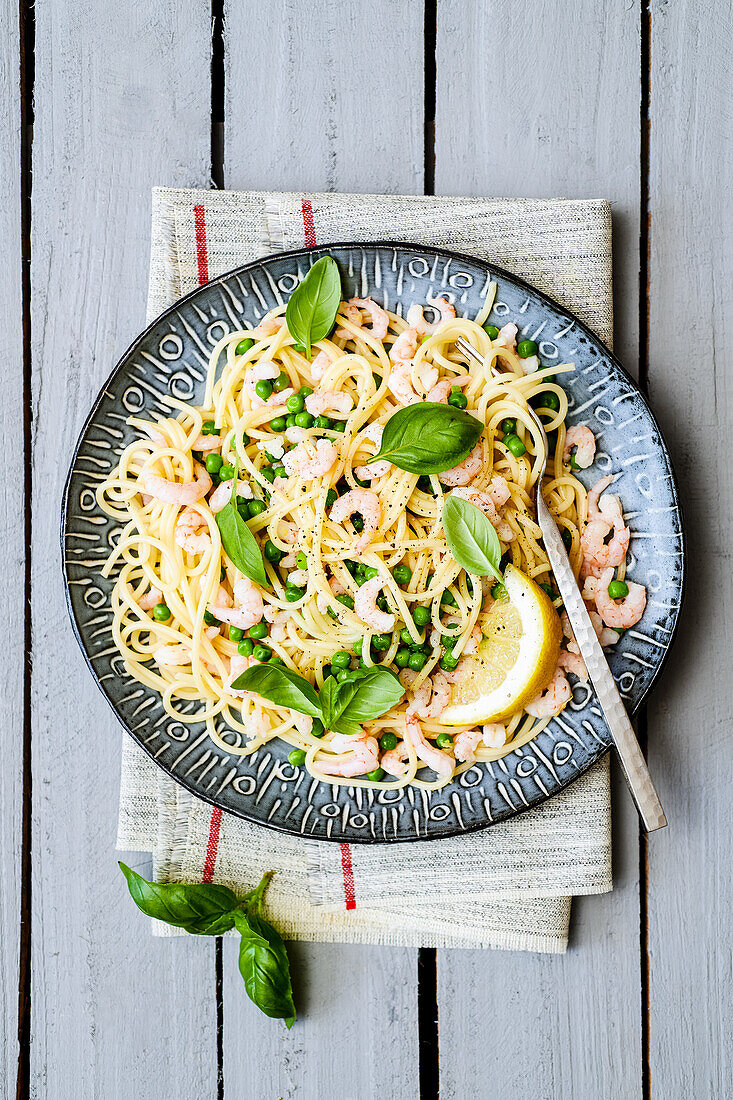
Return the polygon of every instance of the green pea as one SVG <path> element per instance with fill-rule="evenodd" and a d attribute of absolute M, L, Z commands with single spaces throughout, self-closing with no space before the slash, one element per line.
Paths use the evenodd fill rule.
<path fill-rule="evenodd" d="M 570 468 L 575 471 L 578 471 L 582 468 L 578 464 L 575 457 L 575 453 L 573 451 L 570 458 Z"/>
<path fill-rule="evenodd" d="M 416 625 L 421 627 L 426 625 L 431 622 L 431 612 L 429 608 L 420 606 L 414 608 L 413 613 L 413 619 Z"/>
<path fill-rule="evenodd" d="M 336 671 L 334 675 L 338 683 L 344 682 L 350 678 L 350 670 L 341 668 Z"/>
<path fill-rule="evenodd" d="M 248 337 L 239 341 L 236 346 L 235 351 L 235 355 L 243 355 L 254 346 L 254 341 Z"/>
<path fill-rule="evenodd" d="M 327 493 L 326 500 L 326 508 L 331 507 L 338 497 L 338 493 L 333 489 L 329 489 Z"/>
<path fill-rule="evenodd" d="M 299 394 L 305 398 L 313 394 L 314 392 L 313 388 L 306 385 L 302 385 L 298 391 Z"/>
<path fill-rule="evenodd" d="M 396 746 L 398 741 L 397 735 L 389 731 L 384 733 L 380 739 L 380 748 L 385 751 L 390 751 L 397 747 Z"/>
<path fill-rule="evenodd" d="M 400 630 L 400 641 L 405 645 L 411 648 L 419 647 L 422 643 L 421 641 L 415 642 L 409 630 L 406 627 Z"/>
<path fill-rule="evenodd" d="M 445 750 L 453 747 L 453 739 L 448 733 L 439 733 L 436 738 L 436 744 L 438 748 Z"/>
<path fill-rule="evenodd" d="M 282 551 L 269 539 L 267 539 L 264 546 L 264 555 L 267 560 L 275 564 L 279 562 L 284 555 Z"/>
<path fill-rule="evenodd" d="M 346 421 L 335 421 L 333 424 L 333 430 L 338 433 L 343 434 L 345 431 L 346 425 Z"/>
<path fill-rule="evenodd" d="M 608 586 L 608 594 L 611 599 L 620 599 L 629 595 L 629 588 L 626 582 L 617 580 L 612 580 Z"/>
<path fill-rule="evenodd" d="M 288 755 L 288 762 L 294 767 L 300 767 L 305 763 L 306 755 L 305 751 L 301 749 L 293 749 Z"/>
<path fill-rule="evenodd" d="M 304 408 L 304 398 L 301 394 L 297 393 L 287 397 L 286 406 L 290 413 L 295 414 L 302 412 Z"/>
<path fill-rule="evenodd" d="M 167 621 L 171 616 L 171 612 L 168 606 L 165 603 L 161 602 L 154 606 L 153 611 L 153 616 L 155 620 L 162 622 Z"/>
<path fill-rule="evenodd" d="M 314 424 L 314 417 L 306 411 L 295 414 L 296 426 L 307 429 L 312 427 Z"/>
<path fill-rule="evenodd" d="M 359 638 L 352 644 L 352 650 L 355 655 L 361 656 L 363 643 L 363 638 Z"/>
<path fill-rule="evenodd" d="M 498 336 L 500 331 L 498 327 L 492 324 L 487 323 L 483 327 L 487 334 L 491 340 L 495 340 Z"/>
<path fill-rule="evenodd" d="M 557 448 L 558 433 L 556 429 L 555 431 L 550 432 L 547 436 L 548 442 L 548 446 L 549 454 L 552 455 L 554 454 Z"/>
<path fill-rule="evenodd" d="M 279 375 L 273 381 L 273 391 L 278 393 L 289 387 L 290 380 L 287 374 L 282 370 Z"/>
<path fill-rule="evenodd" d="M 270 483 L 274 482 L 276 476 L 274 471 L 272 467 L 264 467 L 260 469 L 260 474 Z"/>
<path fill-rule="evenodd" d="M 613 628 L 612 628 L 617 634 L 620 638 L 625 632 L 625 628 L 619 628 L 615 627 Z"/>
<path fill-rule="evenodd" d="M 203 616 L 204 621 L 207 626 L 217 626 L 221 625 L 219 620 L 209 611 L 205 609 Z"/>
<path fill-rule="evenodd" d="M 347 594 L 343 594 L 336 597 L 337 602 L 338 602 L 350 609 L 353 610 L 354 606 L 354 601 L 352 597 Z"/>
<path fill-rule="evenodd" d="M 404 646 L 398 649 L 395 655 L 394 662 L 399 668 L 404 668 L 408 666 L 411 653 L 410 647 Z"/>
<path fill-rule="evenodd" d="M 408 585 L 412 577 L 412 571 L 406 564 L 398 564 L 393 570 L 393 576 L 398 585 Z"/>
<path fill-rule="evenodd" d="M 290 428 L 295 426 L 295 418 L 296 414 L 289 414 L 286 418 L 286 427 Z"/>
<path fill-rule="evenodd" d="M 242 656 L 247 657 L 252 656 L 254 648 L 254 644 L 252 640 L 248 638 L 243 638 L 238 645 L 238 653 Z"/>
<path fill-rule="evenodd" d="M 206 468 L 209 474 L 218 474 L 223 464 L 223 461 L 220 454 L 213 452 L 206 456 Z"/>
<path fill-rule="evenodd" d="M 287 471 L 284 465 L 280 464 L 274 466 L 273 470 L 276 477 L 287 477 L 288 475 Z"/>
<path fill-rule="evenodd" d="M 264 639 L 268 634 L 269 630 L 268 623 L 261 621 L 255 624 L 250 628 L 249 633 L 250 637 L 256 640 Z"/>
<path fill-rule="evenodd" d="M 554 411 L 559 411 L 560 405 L 560 400 L 557 394 L 552 391 L 546 391 L 537 396 L 538 403 L 538 407 L 545 408 Z"/>
<path fill-rule="evenodd" d="M 246 521 L 250 516 L 250 502 L 248 499 L 241 496 L 236 496 L 236 506 L 241 517 Z"/>
<path fill-rule="evenodd" d="M 296 564 L 298 568 L 302 570 L 307 568 L 308 564 L 307 556 L 303 551 L 299 551 L 296 556 Z"/>
<path fill-rule="evenodd" d="M 384 773 L 383 768 L 377 768 L 367 773 L 367 779 L 373 782 L 378 782 L 382 780 Z"/>
<path fill-rule="evenodd" d="M 273 392 L 272 382 L 267 379 L 259 379 L 255 385 L 255 394 L 263 400 L 266 400 L 270 398 Z"/>
<path fill-rule="evenodd" d="M 255 499 L 249 502 L 249 512 L 251 517 L 256 517 L 266 510 L 266 505 L 263 500 Z"/>
<path fill-rule="evenodd" d="M 288 602 L 295 602 L 302 598 L 305 593 L 305 589 L 298 586 L 287 584 L 285 591 L 285 597 Z"/>
<path fill-rule="evenodd" d="M 221 481 L 227 481 L 233 479 L 235 474 L 235 469 L 233 465 L 229 464 L 223 464 L 219 471 L 219 476 Z"/>
<path fill-rule="evenodd" d="M 217 434 L 216 431 L 215 420 L 207 420 L 202 423 L 202 435 L 210 435 Z"/>
<path fill-rule="evenodd" d="M 509 451 L 516 457 L 522 457 L 526 452 L 526 448 L 523 442 L 516 434 L 511 433 L 504 436 L 502 441 Z"/>
<path fill-rule="evenodd" d="M 244 630 L 236 626 L 230 625 L 228 631 L 229 635 L 229 639 L 236 642 L 240 642 L 244 637 Z"/>
<path fill-rule="evenodd" d="M 354 576 L 359 572 L 359 563 L 353 560 L 349 559 L 345 559 L 344 564 L 351 575 Z"/>
<path fill-rule="evenodd" d="M 411 670 L 420 671 L 425 665 L 427 658 L 426 654 L 419 651 L 413 651 L 410 656 L 408 662 L 408 666 Z"/>
<path fill-rule="evenodd" d="M 449 589 L 445 589 L 442 594 L 440 599 L 440 603 L 445 605 L 452 606 L 458 605 L 454 596 Z"/>
<path fill-rule="evenodd" d="M 448 399 L 448 404 L 459 409 L 466 409 L 468 402 L 467 397 L 456 387 L 452 387 L 452 389 Z"/>
<path fill-rule="evenodd" d="M 517 352 L 520 358 L 527 358 L 537 354 L 538 352 L 538 345 L 534 340 L 526 339 L 519 342 L 517 346 Z"/>
<path fill-rule="evenodd" d="M 285 431 L 287 426 L 286 417 L 279 416 L 270 421 L 270 427 L 273 432 L 280 433 Z"/>
<path fill-rule="evenodd" d="M 325 730 L 323 723 L 320 719 L 314 717 L 311 732 L 313 736 L 317 738 L 321 738 L 324 736 Z"/>
<path fill-rule="evenodd" d="M 388 609 L 386 598 L 383 596 L 379 596 L 376 602 L 379 609 L 386 612 Z"/>
<path fill-rule="evenodd" d="M 328 416 L 324 415 L 320 415 L 315 418 L 315 426 L 320 429 L 327 429 L 331 428 L 332 424 L 331 420 Z"/>
<path fill-rule="evenodd" d="M 539 586 L 546 594 L 551 600 L 555 600 L 555 595 L 550 584 L 546 583 L 541 583 Z"/>
<path fill-rule="evenodd" d="M 567 528 L 562 528 L 561 536 L 564 544 L 567 550 L 571 549 L 573 540 L 571 531 Z"/>
<path fill-rule="evenodd" d="M 491 591 L 492 598 L 496 600 L 507 598 L 507 592 L 503 583 L 498 582 L 492 586 Z"/>
<path fill-rule="evenodd" d="M 374 579 L 380 575 L 379 569 L 375 567 L 366 567 L 363 571 L 365 578 L 368 580 Z"/>
<path fill-rule="evenodd" d="M 342 669 L 348 668 L 350 666 L 351 656 L 346 650 L 340 650 L 333 654 L 331 659 L 331 663 L 334 667 Z"/>
<path fill-rule="evenodd" d="M 351 517 L 351 521 L 354 528 L 357 533 L 361 533 L 363 530 L 364 523 L 363 519 L 360 515 L 356 514 Z"/>
<path fill-rule="evenodd" d="M 387 651 L 391 644 L 391 634 L 387 633 L 382 633 L 373 636 L 372 643 L 375 650 L 379 652 Z"/>
<path fill-rule="evenodd" d="M 458 658 L 449 653 L 445 653 L 441 658 L 439 662 L 440 668 L 445 671 L 453 671 L 457 666 L 458 662 Z"/>
<path fill-rule="evenodd" d="M 272 657 L 272 650 L 267 646 L 258 644 L 254 646 L 253 653 L 254 659 L 262 663 L 266 662 Z"/>

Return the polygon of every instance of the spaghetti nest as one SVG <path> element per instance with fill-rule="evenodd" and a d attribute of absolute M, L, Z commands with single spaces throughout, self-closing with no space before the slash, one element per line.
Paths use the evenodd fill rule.
<path fill-rule="evenodd" d="M 271 312 L 253 329 L 229 334 L 212 349 L 203 403 L 198 407 L 167 397 L 171 415 L 129 420 L 141 435 L 123 451 L 118 466 L 97 491 L 98 505 L 121 525 L 121 533 L 102 573 L 116 576 L 112 597 L 114 641 L 131 676 L 160 693 L 166 713 L 184 723 L 205 722 L 210 738 L 228 754 L 247 756 L 277 737 L 291 745 L 290 761 L 329 781 L 380 787 L 440 787 L 474 760 L 492 761 L 531 739 L 548 722 L 519 711 L 464 759 L 456 748 L 456 729 L 441 725 L 439 710 L 424 709 L 420 737 L 442 760 L 435 780 L 426 768 L 431 752 L 419 753 L 406 732 L 410 703 L 455 674 L 463 655 L 476 651 L 479 614 L 491 598 L 489 582 L 468 576 L 452 557 L 440 524 L 445 495 L 464 486 L 490 500 L 504 558 L 539 583 L 551 586 L 552 577 L 533 512 L 532 488 L 540 468 L 543 444 L 527 411 L 530 401 L 544 420 L 552 451 L 543 493 L 564 534 L 576 575 L 581 565 L 580 529 L 587 512 L 585 489 L 563 462 L 567 396 L 554 377 L 573 368 L 571 364 L 542 369 L 536 357 L 518 355 L 515 325 L 482 327 L 493 303 L 491 292 L 477 320 L 457 318 L 449 301 L 435 301 L 436 322 L 427 322 L 420 306 L 412 307 L 406 320 L 366 299 L 340 303 L 334 333 L 314 345 L 309 359 L 290 334 L 281 308 Z M 320 690 L 329 676 L 345 678 L 351 667 L 387 666 L 399 674 L 408 696 L 351 738 L 323 729 L 320 722 L 231 684 L 256 661 L 272 662 L 299 674 Z M 374 458 L 385 424 L 399 408 L 426 399 L 463 407 L 486 426 L 477 445 L 463 464 L 445 473 L 420 476 Z M 262 550 L 268 585 L 256 585 L 238 570 L 224 551 L 217 513 L 232 499 Z M 468 364 L 454 344 L 462 334 L 487 361 L 486 369 Z M 498 358 L 506 374 L 498 381 L 488 370 Z"/>

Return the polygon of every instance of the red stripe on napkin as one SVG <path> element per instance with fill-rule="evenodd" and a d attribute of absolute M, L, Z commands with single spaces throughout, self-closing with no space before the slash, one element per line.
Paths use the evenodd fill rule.
<path fill-rule="evenodd" d="M 212 882 L 214 871 L 217 855 L 220 830 L 222 818 L 222 811 L 217 808 L 213 808 L 211 816 L 210 827 L 202 879 L 204 883 Z"/>
<path fill-rule="evenodd" d="M 194 205 L 194 213 L 195 233 L 199 286 L 209 282 L 206 232 L 204 207 L 201 205 Z"/>
<path fill-rule="evenodd" d="M 313 211 L 311 201 L 304 199 L 301 205 L 304 228 L 305 245 L 308 247 L 316 247 L 316 238 Z"/>

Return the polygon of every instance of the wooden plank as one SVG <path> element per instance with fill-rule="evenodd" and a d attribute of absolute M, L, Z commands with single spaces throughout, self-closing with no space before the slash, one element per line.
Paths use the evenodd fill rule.
<path fill-rule="evenodd" d="M 423 190 L 423 6 L 392 0 L 307 5 L 277 0 L 267 6 L 248 0 L 228 6 L 225 19 L 226 52 L 225 179 L 227 187 L 415 193 Z M 225 1096 L 395 1096 L 396 1081 L 403 1095 L 418 1094 L 417 965 L 415 950 L 347 945 L 289 944 L 295 957 L 295 980 L 301 995 L 300 1018 L 291 1031 L 261 1016 L 245 998 L 237 969 L 235 944 L 224 942 L 224 1072 Z M 253 66 L 252 57 L 268 60 Z"/>
<path fill-rule="evenodd" d="M 101 0 L 82 6 L 67 0 L 37 7 L 32 259 L 34 448 L 33 465 L 33 886 L 31 1095 L 61 1097 L 216 1096 L 217 1071 L 214 944 L 194 939 L 156 941 L 126 895 L 114 853 L 119 785 L 119 728 L 93 683 L 71 633 L 61 584 L 58 543 L 59 506 L 66 468 L 78 430 L 103 379 L 144 321 L 149 243 L 150 188 L 157 183 L 205 186 L 209 177 L 210 121 L 210 7 L 207 0 L 181 5 L 172 0 L 111 6 Z"/>
<path fill-rule="evenodd" d="M 467 5 L 459 0 L 439 0 L 437 14 L 435 191 L 513 197 L 602 197 L 613 204 L 616 305 L 616 349 L 629 369 L 636 368 L 638 330 L 639 5 L 578 5 L 569 0 L 545 0 L 528 10 L 494 0 L 486 5 Z M 559 958 L 506 953 L 438 952 L 441 1097 L 449 1099 L 489 1093 L 506 1097 L 641 1096 L 641 1048 L 638 859 L 638 828 L 635 813 L 622 783 L 614 781 L 614 893 L 575 901 L 568 954 Z M 551 28 L 572 26 L 572 34 L 547 34 Z"/>
<path fill-rule="evenodd" d="M 649 757 L 671 824 L 665 835 L 649 840 L 650 1071 L 653 1096 L 723 1097 L 733 1095 L 731 924 L 733 889 L 729 868 L 731 813 L 726 749 L 730 724 L 730 626 L 733 616 L 733 582 L 729 552 L 733 537 L 733 479 L 726 446 L 733 417 L 730 364 L 733 353 L 733 310 L 729 291 L 733 267 L 733 227 L 730 210 L 733 140 L 731 130 L 731 8 L 726 0 L 701 5 L 685 0 L 669 5 L 655 1 L 651 6 L 650 153 L 650 232 L 649 393 L 672 451 L 684 506 L 688 560 L 687 595 L 682 629 L 649 709 Z"/>
<path fill-rule="evenodd" d="M 7 649 L 0 676 L 0 727 L 3 732 L 3 764 L 0 775 L 0 924 L 4 930 L 0 947 L 0 983 L 2 1006 L 0 1017 L 0 1095 L 14 1095 L 18 1058 L 18 993 L 21 880 L 22 788 L 24 723 L 23 714 L 25 588 L 24 561 L 25 552 L 24 509 L 18 508 L 22 488 L 17 479 L 5 479 L 2 491 L 4 558 L 7 580 L 2 589 L 2 620 L 14 624 L 4 641 Z M 2 431 L 9 454 L 23 455 L 23 365 L 21 261 L 21 135 L 18 4 L 12 0 L 2 0 L 2 24 L 5 28 L 0 45 L 0 157 L 0 238 L 3 242 L 3 277 L 0 281 L 0 314 L 6 321 L 0 353 L 0 376 L 3 384 Z"/>

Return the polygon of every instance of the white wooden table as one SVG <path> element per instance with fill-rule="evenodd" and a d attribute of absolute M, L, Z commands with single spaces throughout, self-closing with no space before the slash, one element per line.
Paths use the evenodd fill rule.
<path fill-rule="evenodd" d="M 229 0 L 212 0 L 204 0 L 20 0 L 3 0 L 0 78 L 3 367 L 5 652 L 0 682 L 3 746 L 0 781 L 2 1093 L 56 1100 L 350 1098 L 714 1098 L 733 1096 L 731 985 L 730 769 L 731 470 L 733 312 L 731 308 L 731 9 L 729 0 L 534 0 Z M 259 1015 L 242 993 L 232 942 L 155 939 L 124 897 L 114 849 L 119 771 L 119 733 L 71 635 L 61 584 L 58 538 L 60 492 L 72 446 L 94 393 L 144 320 L 151 188 L 154 184 L 515 196 L 605 197 L 613 202 L 617 352 L 646 389 L 667 436 L 681 483 L 689 543 L 689 589 L 681 636 L 640 723 L 671 828 L 646 843 L 620 782 L 615 791 L 615 891 L 576 902 L 567 956 L 296 945 L 293 952 L 301 1018 L 291 1032 Z"/>

